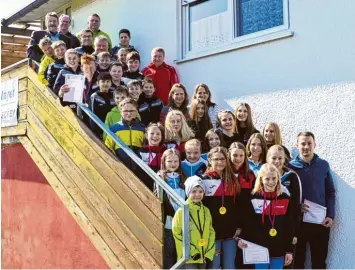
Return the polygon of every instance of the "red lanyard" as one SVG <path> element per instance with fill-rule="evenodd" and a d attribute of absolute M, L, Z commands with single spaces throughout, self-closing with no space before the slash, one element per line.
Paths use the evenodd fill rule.
<path fill-rule="evenodd" d="M 271 197 L 270 203 L 270 207 L 269 218 L 272 228 L 274 228 L 275 221 L 276 217 L 276 214 L 272 215 L 273 209 L 275 207 L 275 203 L 277 205 L 277 194 L 275 198 L 275 202 L 274 207 L 273 205 L 273 201 Z M 264 193 L 264 202 L 263 207 L 262 222 L 264 225 L 264 212 L 267 206 L 266 193 Z"/>

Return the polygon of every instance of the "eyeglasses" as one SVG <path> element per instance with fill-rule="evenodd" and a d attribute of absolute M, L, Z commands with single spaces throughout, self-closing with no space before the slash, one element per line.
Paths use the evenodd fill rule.
<path fill-rule="evenodd" d="M 121 112 L 126 113 L 133 113 L 137 111 L 135 110 L 124 110 Z"/>
<path fill-rule="evenodd" d="M 211 161 L 216 162 L 221 161 L 219 162 L 224 162 L 227 160 L 224 158 L 213 158 L 215 159 L 211 159 Z"/>

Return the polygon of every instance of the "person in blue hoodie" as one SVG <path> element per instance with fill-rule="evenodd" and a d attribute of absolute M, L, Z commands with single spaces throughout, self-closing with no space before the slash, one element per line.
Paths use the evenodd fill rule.
<path fill-rule="evenodd" d="M 308 131 L 299 133 L 297 137 L 297 146 L 299 153 L 294 160 L 289 163 L 289 167 L 295 171 L 300 178 L 302 186 L 302 203 L 306 199 L 312 202 L 320 205 L 326 207 L 326 216 L 322 224 L 318 224 L 302 222 L 298 231 L 297 242 L 297 253 L 294 268 L 302 270 L 305 266 L 305 260 L 306 246 L 308 242 L 310 243 L 311 259 L 313 269 L 326 269 L 326 262 L 328 250 L 329 236 L 335 215 L 335 190 L 332 175 L 331 175 L 329 163 L 313 152 L 316 146 L 314 133 Z M 308 212 L 309 206 L 303 203 L 300 210 L 304 213 Z"/>
<path fill-rule="evenodd" d="M 181 162 L 182 169 L 185 175 L 188 177 L 196 175 L 200 176 L 204 174 L 207 168 L 208 162 L 204 159 L 201 156 L 201 142 L 197 139 L 190 139 L 185 143 L 185 147 L 186 159 Z"/>
<path fill-rule="evenodd" d="M 175 149 L 171 148 L 164 151 L 163 155 L 161 159 L 161 168 L 158 174 L 174 191 L 178 196 L 185 200 L 184 181 L 185 177 L 181 169 L 181 160 L 179 151 Z M 173 267 L 177 260 L 177 256 L 173 234 L 172 229 L 172 220 L 175 213 L 179 208 L 179 204 L 172 199 L 166 192 L 163 192 L 163 211 L 164 233 L 164 250 L 163 269 L 169 269 Z M 156 192 L 154 193 L 159 193 L 159 188 L 157 187 L 155 188 Z"/>

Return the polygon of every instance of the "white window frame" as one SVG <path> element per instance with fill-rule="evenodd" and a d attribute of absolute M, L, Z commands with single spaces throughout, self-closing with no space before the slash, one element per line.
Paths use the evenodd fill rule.
<path fill-rule="evenodd" d="M 231 22 L 230 27 L 230 42 L 213 48 L 208 48 L 196 51 L 189 51 L 190 38 L 189 27 L 189 3 L 194 2 L 194 0 L 178 0 L 179 19 L 180 18 L 178 33 L 179 33 L 178 42 L 178 51 L 180 54 L 175 62 L 180 63 L 212 55 L 234 50 L 283 38 L 293 36 L 293 32 L 290 28 L 289 13 L 289 0 L 283 0 L 283 24 L 279 26 L 274 27 L 242 36 L 235 37 L 236 29 L 237 25 L 235 15 L 235 6 L 237 2 L 236 0 L 228 0 L 228 15 Z"/>

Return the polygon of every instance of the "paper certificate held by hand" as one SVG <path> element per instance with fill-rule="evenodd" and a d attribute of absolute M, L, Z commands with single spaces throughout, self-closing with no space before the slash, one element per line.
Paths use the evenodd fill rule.
<path fill-rule="evenodd" d="M 65 84 L 70 88 L 69 92 L 64 94 L 63 99 L 63 101 L 72 102 L 82 102 L 83 97 L 83 93 L 85 78 L 83 75 L 75 75 L 69 74 L 65 76 Z"/>
<path fill-rule="evenodd" d="M 304 213 L 303 218 L 303 222 L 313 223 L 318 224 L 323 224 L 324 221 L 326 217 L 326 212 L 327 208 L 323 206 L 310 201 L 305 199 L 303 203 L 309 206 L 308 211 L 307 213 Z"/>
<path fill-rule="evenodd" d="M 268 248 L 258 245 L 242 239 L 239 240 L 243 241 L 246 245 L 247 243 L 248 247 L 242 249 L 243 251 L 243 263 L 246 264 L 263 264 L 261 263 L 267 264 L 270 262 L 269 259 L 269 253 Z"/>

